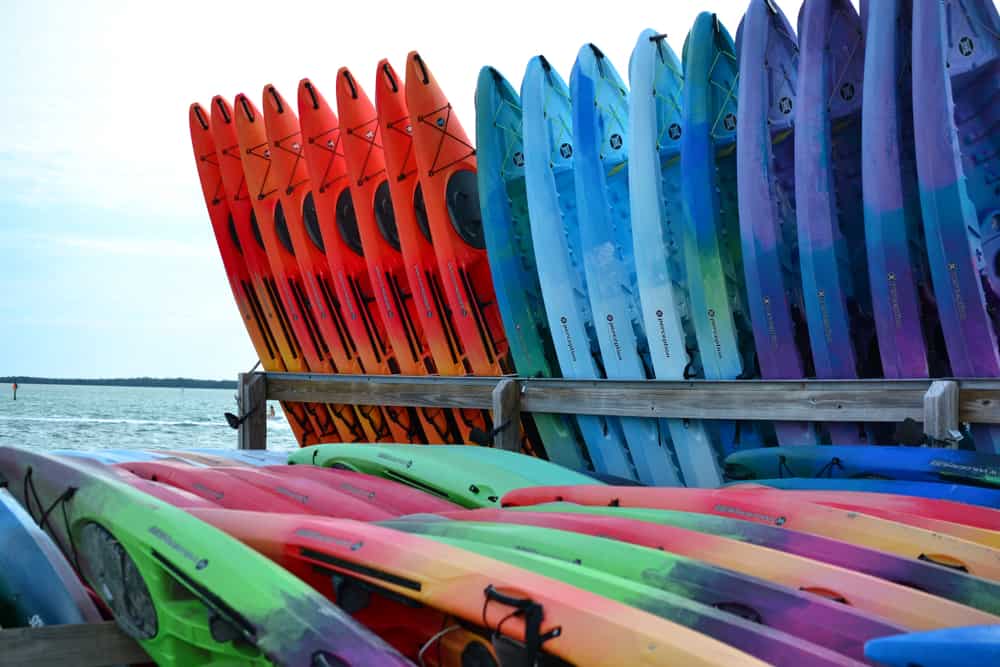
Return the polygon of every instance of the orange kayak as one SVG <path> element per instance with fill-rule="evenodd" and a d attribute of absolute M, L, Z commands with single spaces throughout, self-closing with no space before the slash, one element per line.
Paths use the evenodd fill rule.
<path fill-rule="evenodd" d="M 235 99 L 235 122 L 240 152 L 250 198 L 258 223 L 258 229 L 274 275 L 279 297 L 290 317 L 291 328 L 301 347 L 301 352 L 308 371 L 316 373 L 336 373 L 337 369 L 329 353 L 304 287 L 304 279 L 299 268 L 290 239 L 283 207 L 279 207 L 278 191 L 289 186 L 285 183 L 279 183 L 273 172 L 270 147 L 267 137 L 265 121 L 259 110 L 247 96 L 241 93 Z M 370 441 L 372 437 L 354 406 L 328 405 L 326 414 L 318 412 L 318 418 L 327 417 L 326 427 L 338 431 L 342 441 L 361 442 Z"/>
<path fill-rule="evenodd" d="M 217 96 L 212 99 L 210 127 L 216 150 L 217 161 L 236 239 L 267 325 L 274 337 L 276 356 L 282 363 L 278 365 L 270 356 L 260 358 L 266 371 L 307 372 L 299 344 L 290 325 L 290 318 L 278 295 L 277 284 L 263 245 L 247 188 L 238 144 L 233 109 L 225 98 Z M 337 442 L 341 439 L 337 431 L 329 428 L 326 407 L 316 404 L 288 403 L 282 405 L 297 441 L 304 446 L 322 442 Z"/>
<path fill-rule="evenodd" d="M 304 280 L 304 286 L 324 343 L 339 373 L 358 374 L 363 372 L 359 356 L 348 334 L 345 319 L 333 293 L 331 272 L 321 245 L 323 237 L 313 238 L 313 234 L 318 234 L 318 227 L 311 234 L 304 220 L 305 200 L 310 195 L 312 187 L 305 161 L 302 134 L 295 112 L 273 86 L 267 86 L 264 95 L 264 116 L 268 139 L 272 149 L 271 162 L 274 177 L 280 185 L 278 206 L 285 217 L 289 239 Z M 424 443 L 426 439 L 414 413 L 404 407 L 357 406 L 356 410 L 366 422 L 377 442 Z"/>
<path fill-rule="evenodd" d="M 376 78 L 376 107 L 387 175 L 387 182 L 399 240 L 400 250 L 417 306 L 416 311 L 439 374 L 451 376 L 471 375 L 475 373 L 456 328 L 453 312 L 449 307 L 430 234 L 413 148 L 412 126 L 409 119 L 402 82 L 386 59 L 379 62 Z M 487 412 L 466 409 L 455 411 L 464 442 L 472 442 L 471 434 L 475 431 L 487 433 L 493 428 Z"/>

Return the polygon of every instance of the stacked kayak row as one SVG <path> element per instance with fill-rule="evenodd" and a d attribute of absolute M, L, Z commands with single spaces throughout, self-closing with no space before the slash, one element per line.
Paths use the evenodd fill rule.
<path fill-rule="evenodd" d="M 1000 134 L 996 129 L 1000 19 L 991 0 L 863 1 L 859 14 L 848 0 L 805 0 L 796 29 L 771 0 L 751 0 L 734 39 L 714 14 L 698 16 L 678 57 L 661 33 L 641 32 L 628 64 L 628 87 L 607 56 L 593 43 L 581 48 L 567 84 L 543 55 L 529 61 L 519 92 L 493 67 L 482 68 L 476 91 L 475 143 L 465 134 L 447 98 L 419 53 L 409 53 L 403 78 L 384 60 L 375 69 L 374 102 L 347 68 L 336 73 L 336 113 L 311 80 L 303 79 L 291 106 L 272 85 L 263 87 L 262 111 L 245 95 L 190 109 L 190 127 L 202 187 L 228 277 L 249 334 L 266 370 L 330 373 L 557 376 L 588 379 L 738 379 L 990 377 L 1000 376 L 1000 189 Z M 523 449 L 566 466 L 662 486 L 718 486 L 722 457 L 753 447 L 882 444 L 903 440 L 888 424 L 750 423 L 535 414 L 524 422 Z M 291 404 L 284 406 L 299 442 L 486 443 L 493 427 L 486 411 Z M 976 425 L 961 435 L 966 449 L 997 452 L 1000 431 Z"/>
<path fill-rule="evenodd" d="M 286 457 L 275 453 L 169 450 L 36 453 L 11 447 L 0 448 L 0 501 L 0 537 L 17 548 L 2 551 L 0 607 L 4 627 L 89 622 L 110 616 L 159 664 L 421 665 L 638 664 L 731 665 L 988 664 L 1000 641 L 999 509 L 933 498 L 865 492 L 862 513 L 849 497 L 752 486 L 711 490 L 608 485 L 538 458 L 481 447 L 335 444 L 303 448 Z"/>

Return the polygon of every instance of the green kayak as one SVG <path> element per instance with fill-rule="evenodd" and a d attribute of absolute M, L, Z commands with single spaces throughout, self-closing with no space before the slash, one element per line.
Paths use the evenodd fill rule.
<path fill-rule="evenodd" d="M 183 511 L 128 486 L 101 465 L 9 447 L 0 447 L 0 485 L 6 485 L 27 511 L 52 537 L 71 563 L 110 607 L 119 626 L 141 644 L 158 665 L 407 665 L 412 664 L 307 585 L 256 552 Z"/>
<path fill-rule="evenodd" d="M 511 490 L 532 486 L 601 484 L 592 478 L 550 462 L 523 454 L 490 448 L 464 445 L 373 445 L 332 444 L 307 447 L 293 452 L 288 459 L 289 464 L 309 464 L 350 469 L 397 481 L 452 501 L 467 508 L 498 507 L 500 498 Z"/>
<path fill-rule="evenodd" d="M 775 665 L 820 664 L 848 664 L 844 656 L 860 659 L 865 641 L 900 628 L 840 604 L 667 553 L 614 541 L 565 531 L 533 527 L 412 517 L 380 523 L 387 527 L 421 535 L 518 566 L 647 611 L 696 630 Z"/>

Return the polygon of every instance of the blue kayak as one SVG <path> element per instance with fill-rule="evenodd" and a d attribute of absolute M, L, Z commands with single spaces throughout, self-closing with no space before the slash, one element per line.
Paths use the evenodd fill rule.
<path fill-rule="evenodd" d="M 732 480 L 764 479 L 789 477 L 874 478 L 933 482 L 944 481 L 1000 486 L 1000 456 L 965 450 L 922 447 L 884 446 L 810 446 L 806 447 L 777 447 L 746 450 L 732 454 L 726 460 L 726 477 Z"/>
<path fill-rule="evenodd" d="M 888 667 L 982 667 L 1000 664 L 1000 625 L 953 628 L 893 636 L 867 641 L 865 648 L 866 657 Z"/>
<path fill-rule="evenodd" d="M 786 478 L 754 479 L 752 483 L 787 490 L 809 490 L 862 492 L 903 495 L 945 500 L 993 508 L 1000 508 L 1000 490 L 968 485 L 936 482 L 868 478 L 797 478 Z M 745 482 L 735 482 L 740 485 Z"/>
<path fill-rule="evenodd" d="M 27 627 L 98 622 L 101 618 L 83 586 L 51 538 L 38 527 L 32 518 L 5 489 L 0 489 L 0 593 L 0 628 Z"/>

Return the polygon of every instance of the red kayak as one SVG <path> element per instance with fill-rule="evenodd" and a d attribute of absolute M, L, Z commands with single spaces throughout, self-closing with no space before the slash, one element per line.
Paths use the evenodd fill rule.
<path fill-rule="evenodd" d="M 322 240 L 329 268 L 332 273 L 332 285 L 345 317 L 347 328 L 366 372 L 376 374 L 424 375 L 430 370 L 420 357 L 413 354 L 408 341 L 391 336 L 368 270 L 350 186 L 339 119 L 315 85 L 306 78 L 299 83 L 298 100 L 301 128 L 305 139 L 304 154 L 313 186 L 312 196 L 305 199 L 307 228 Z M 461 437 L 447 410 L 423 408 L 418 411 L 427 439 L 439 442 L 459 442 Z"/>
<path fill-rule="evenodd" d="M 397 483 L 351 472 L 316 468 L 310 471 L 311 466 L 224 467 L 220 468 L 198 467 L 169 462 L 136 462 L 117 465 L 142 479 L 174 487 L 224 508 L 275 513 L 310 514 L 367 521 L 377 521 L 414 513 L 455 511 L 458 507 L 451 503 Z"/>
<path fill-rule="evenodd" d="M 267 367 L 270 359 L 260 358 L 266 370 L 296 372 L 301 373 L 309 370 L 302 357 L 301 347 L 291 328 L 289 315 L 278 295 L 277 281 L 269 263 L 249 194 L 241 160 L 233 110 L 229 102 L 219 95 L 212 99 L 211 129 L 217 152 L 218 163 L 232 218 L 232 225 L 268 325 L 274 334 L 278 355 L 284 364 Z M 283 406 L 297 440 L 303 446 L 324 442 L 337 442 L 341 439 L 336 429 L 332 427 L 326 407 L 318 404 L 287 403 Z"/>
<path fill-rule="evenodd" d="M 308 230 L 304 218 L 305 199 L 311 194 L 312 186 L 305 161 L 302 134 L 295 112 L 273 86 L 267 86 L 264 95 L 264 118 L 271 150 L 272 175 L 280 186 L 275 213 L 276 220 L 283 218 L 292 250 L 300 268 L 304 287 L 322 337 L 321 341 L 339 373 L 362 374 L 364 370 L 352 341 L 348 336 L 345 318 L 331 290 L 332 276 L 322 247 Z M 379 406 L 355 406 L 355 410 L 367 424 L 366 431 L 378 442 L 422 443 L 426 441 L 422 428 L 414 419 L 414 413 L 406 408 L 383 408 Z"/>

